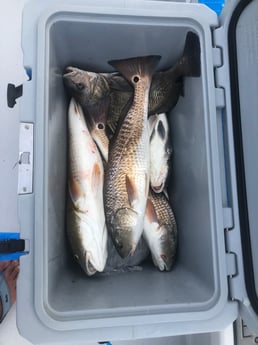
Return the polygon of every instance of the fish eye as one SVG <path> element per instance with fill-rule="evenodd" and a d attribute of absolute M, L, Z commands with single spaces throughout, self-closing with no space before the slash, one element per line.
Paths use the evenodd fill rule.
<path fill-rule="evenodd" d="M 82 83 L 78 83 L 77 86 L 78 89 L 80 90 L 84 89 L 84 84 Z"/>
<path fill-rule="evenodd" d="M 167 256 L 165 254 L 161 254 L 160 256 L 164 261 L 167 260 Z"/>
<path fill-rule="evenodd" d="M 136 83 L 139 81 L 139 77 L 138 76 L 134 76 L 133 78 L 133 82 Z"/>
<path fill-rule="evenodd" d="M 98 129 L 102 129 L 100 130 L 104 129 L 104 124 L 102 123 L 98 123 L 98 127 L 97 125 Z"/>

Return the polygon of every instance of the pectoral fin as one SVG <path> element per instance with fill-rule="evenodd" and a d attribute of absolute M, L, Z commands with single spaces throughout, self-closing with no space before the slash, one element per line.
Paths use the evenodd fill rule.
<path fill-rule="evenodd" d="M 94 192 L 95 189 L 95 191 L 99 189 L 100 184 L 102 183 L 101 178 L 101 169 L 99 165 L 100 164 L 95 163 L 92 172 L 91 183 L 91 187 Z"/>
<path fill-rule="evenodd" d="M 149 189 L 149 184 L 150 182 L 149 175 L 145 174 L 145 197 L 147 198 L 148 197 Z"/>
<path fill-rule="evenodd" d="M 151 200 L 150 199 L 149 197 L 147 200 L 147 203 L 146 208 L 145 215 L 150 223 L 158 223 L 158 218 L 157 214 L 155 210 L 155 208 Z"/>
<path fill-rule="evenodd" d="M 69 193 L 72 200 L 75 205 L 82 196 L 83 198 L 83 194 L 79 183 L 74 179 L 69 179 L 69 186 L 68 184 L 69 189 Z"/>
<path fill-rule="evenodd" d="M 133 207 L 133 206 L 138 199 L 138 191 L 136 187 L 135 183 L 127 174 L 126 176 L 126 188 L 128 196 L 128 200 L 131 207 Z"/>
<path fill-rule="evenodd" d="M 84 199 L 85 201 L 85 196 L 83 192 L 79 183 L 74 179 L 69 179 L 68 187 L 71 200 L 75 208 L 83 212 L 85 211 L 85 204 Z"/>

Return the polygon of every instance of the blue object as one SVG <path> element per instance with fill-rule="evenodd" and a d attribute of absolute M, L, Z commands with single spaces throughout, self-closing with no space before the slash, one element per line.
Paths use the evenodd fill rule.
<path fill-rule="evenodd" d="M 29 253 L 27 252 L 14 252 L 16 253 L 0 254 L 0 261 L 3 261 L 16 260 L 20 258 L 20 256 L 27 254 Z M 20 233 L 2 232 L 0 232 L 0 241 L 3 240 L 15 239 L 19 239 L 20 237 Z"/>
<path fill-rule="evenodd" d="M 224 6 L 224 0 L 211 0 L 213 1 L 207 0 L 201 0 L 198 2 L 206 5 L 212 9 L 212 10 L 216 12 L 218 16 L 219 16 Z"/>
<path fill-rule="evenodd" d="M 30 81 L 32 78 L 32 69 L 28 67 L 26 67 L 25 70 L 27 75 Z"/>

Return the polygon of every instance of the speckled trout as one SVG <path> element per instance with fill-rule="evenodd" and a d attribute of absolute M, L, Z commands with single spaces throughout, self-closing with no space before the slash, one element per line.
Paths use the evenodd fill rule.
<path fill-rule="evenodd" d="M 107 231 L 105 223 L 105 219 L 103 201 L 103 187 L 104 175 L 102 159 L 98 150 L 88 130 L 84 117 L 83 112 L 79 104 L 72 98 L 69 106 L 68 115 L 68 125 L 69 145 L 68 156 L 69 160 L 68 177 L 68 187 L 69 193 L 68 197 L 67 228 L 68 237 L 75 257 L 81 266 L 88 275 L 92 275 L 98 271 L 103 271 L 106 263 L 107 255 Z"/>
<path fill-rule="evenodd" d="M 143 223 L 147 198 L 149 187 L 149 165 L 150 161 L 149 144 L 148 111 L 149 90 L 153 73 L 160 59 L 160 56 L 149 56 L 120 60 L 115 60 L 108 62 L 130 82 L 134 89 L 134 97 L 129 109 L 123 115 L 120 119 L 114 135 L 110 142 L 109 158 L 104 181 L 104 201 L 106 220 L 107 226 L 115 247 L 122 258 L 133 255 L 143 230 Z"/>

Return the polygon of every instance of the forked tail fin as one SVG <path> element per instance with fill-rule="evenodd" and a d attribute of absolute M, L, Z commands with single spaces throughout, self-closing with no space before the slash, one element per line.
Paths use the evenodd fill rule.
<path fill-rule="evenodd" d="M 186 37 L 184 50 L 183 55 L 181 59 L 182 66 L 184 71 L 183 75 L 185 76 L 198 77 L 200 76 L 200 44 L 199 37 L 194 33 L 190 31 L 189 30 Z"/>
<path fill-rule="evenodd" d="M 112 60 L 108 62 L 112 66 L 126 78 L 131 84 L 136 83 L 141 78 L 147 77 L 151 78 L 156 68 L 161 57 L 162 56 L 156 55 L 149 55 L 151 56 L 138 57 L 120 60 Z"/>

